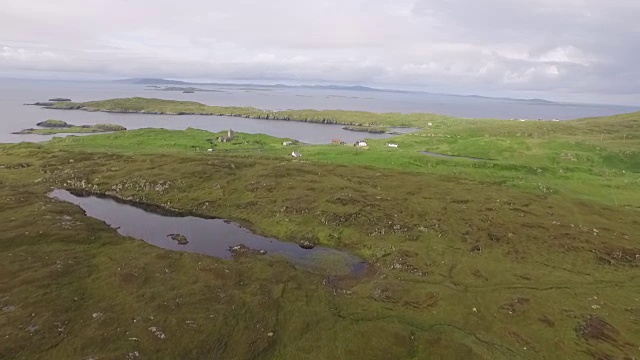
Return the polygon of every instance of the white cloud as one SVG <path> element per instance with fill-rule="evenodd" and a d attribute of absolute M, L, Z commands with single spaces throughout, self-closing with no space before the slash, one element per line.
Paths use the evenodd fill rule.
<path fill-rule="evenodd" d="M 602 94 L 640 94 L 640 22 L 640 3 L 635 0 L 486 0 L 327 0 L 316 2 L 289 0 L 256 1 L 184 0 L 180 2 L 165 0 L 68 0 L 56 3 L 43 0 L 4 0 L 0 13 L 0 71 L 73 71 L 121 76 L 160 76 L 178 78 L 321 81 L 361 83 L 390 86 L 413 86 L 439 90 L 481 93 L 485 91 L 545 91 L 551 97 L 568 93 L 588 93 L 592 97 Z"/>

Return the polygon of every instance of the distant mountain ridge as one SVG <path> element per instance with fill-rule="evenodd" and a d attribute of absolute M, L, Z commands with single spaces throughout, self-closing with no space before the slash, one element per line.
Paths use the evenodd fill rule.
<path fill-rule="evenodd" d="M 269 88 L 306 88 L 321 89 L 344 90 L 369 91 L 398 92 L 410 92 L 408 91 L 383 89 L 378 89 L 369 87 L 361 86 L 326 85 L 295 85 L 275 84 L 271 85 L 257 84 L 244 84 L 222 83 L 210 83 L 188 82 L 176 80 L 172 80 L 153 78 L 132 78 L 130 79 L 114 80 L 115 83 L 125 84 L 148 85 L 199 85 L 240 87 L 244 87 L 251 86 Z"/>
<path fill-rule="evenodd" d="M 115 80 L 114 83 L 124 84 L 147 85 L 158 85 L 213 86 L 240 87 L 282 88 L 294 88 L 355 91 L 384 92 L 414 94 L 422 94 L 471 98 L 494 100 L 501 100 L 519 102 L 524 102 L 533 104 L 552 105 L 562 105 L 564 104 L 542 99 L 535 98 L 533 99 L 525 99 L 502 97 L 492 97 L 477 95 L 463 95 L 443 93 L 435 93 L 420 91 L 415 91 L 391 89 L 381 89 L 364 86 L 330 85 L 296 85 L 274 84 L 270 85 L 256 84 L 210 83 L 189 82 L 176 80 L 170 80 L 158 78 L 131 78 L 129 79 Z"/>
<path fill-rule="evenodd" d="M 123 84 L 127 84 L 150 85 L 193 85 L 197 83 L 193 83 L 175 80 L 171 80 L 152 78 L 132 78 L 130 79 L 115 80 L 112 82 Z"/>

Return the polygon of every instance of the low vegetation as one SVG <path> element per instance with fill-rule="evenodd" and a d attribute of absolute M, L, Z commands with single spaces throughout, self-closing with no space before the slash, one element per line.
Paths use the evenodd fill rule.
<path fill-rule="evenodd" d="M 281 359 L 365 358 L 370 359 L 527 359 L 542 358 L 601 359 L 639 356 L 640 228 L 640 113 L 612 117 L 561 122 L 521 122 L 441 118 L 418 132 L 392 138 L 399 148 L 386 147 L 388 140 L 369 140 L 368 151 L 351 146 L 282 146 L 288 139 L 238 133 L 226 144 L 215 140 L 224 135 L 193 129 L 181 131 L 145 129 L 83 137 L 58 138 L 47 143 L 0 145 L 0 219 L 8 219 L 0 236 L 0 309 L 0 359 L 70 358 Z M 357 278 L 302 271 L 274 255 L 242 256 L 230 261 L 161 249 L 122 236 L 102 222 L 85 216 L 79 208 L 46 197 L 53 187 L 86 190 L 240 222 L 261 235 L 297 242 L 312 235 L 315 244 L 350 250 L 370 263 L 370 271 Z M 424 150 L 493 160 L 438 159 L 420 153 Z M 303 161 L 290 157 L 291 149 L 304 153 Z"/>

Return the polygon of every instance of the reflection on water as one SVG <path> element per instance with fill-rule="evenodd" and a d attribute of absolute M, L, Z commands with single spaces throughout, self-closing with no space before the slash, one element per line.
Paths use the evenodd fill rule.
<path fill-rule="evenodd" d="M 310 270 L 333 273 L 341 273 L 362 274 L 366 269 L 366 264 L 359 258 L 346 252 L 319 246 L 309 250 L 304 249 L 292 242 L 287 242 L 254 234 L 236 224 L 220 219 L 208 219 L 191 216 L 171 216 L 164 214 L 159 214 L 109 198 L 84 195 L 63 190 L 54 190 L 49 196 L 80 206 L 88 216 L 104 221 L 123 235 L 140 239 L 146 242 L 166 249 L 203 254 L 227 259 L 233 257 L 230 248 L 242 244 L 256 251 L 263 250 L 272 255 L 284 256 L 293 263 Z M 168 235 L 179 234 L 185 236 L 188 243 L 182 246 Z"/>

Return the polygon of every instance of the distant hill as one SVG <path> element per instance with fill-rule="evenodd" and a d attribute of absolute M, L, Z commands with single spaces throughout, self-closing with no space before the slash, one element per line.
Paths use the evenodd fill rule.
<path fill-rule="evenodd" d="M 389 89 L 380 89 L 363 86 L 353 86 L 331 85 L 306 85 L 294 86 L 280 85 L 284 87 L 303 88 L 320 89 L 337 90 L 341 90 L 364 91 L 387 92 L 397 92 L 408 93 L 408 91 Z"/>
<path fill-rule="evenodd" d="M 115 80 L 114 83 L 126 84 L 149 85 L 205 85 L 216 86 L 239 87 L 245 87 L 249 86 L 267 88 L 304 88 L 317 89 L 340 90 L 369 91 L 398 92 L 404 92 L 406 91 L 383 89 L 378 89 L 369 87 L 361 86 L 326 85 L 293 85 L 275 84 L 271 85 L 251 84 L 240 84 L 218 83 L 207 83 L 189 82 L 174 80 L 170 80 L 158 78 L 133 78 L 129 79 Z"/>
<path fill-rule="evenodd" d="M 195 83 L 192 83 L 175 80 L 171 80 L 152 78 L 133 78 L 129 79 L 115 80 L 114 83 L 127 84 L 151 85 L 191 85 Z"/>
<path fill-rule="evenodd" d="M 252 87 L 267 89 L 293 89 L 297 88 L 310 89 L 335 90 L 378 92 L 382 92 L 435 95 L 461 97 L 482 99 L 495 100 L 504 100 L 509 101 L 543 105 L 562 105 L 562 104 L 547 100 L 541 99 L 524 99 L 501 97 L 491 97 L 476 95 L 461 95 L 442 93 L 433 93 L 421 91 L 414 91 L 391 89 L 382 89 L 363 86 L 331 85 L 296 85 L 274 84 L 265 85 L 263 84 L 244 84 L 222 83 L 208 83 L 188 82 L 176 80 L 170 80 L 158 78 L 133 78 L 129 79 L 115 80 L 114 83 L 126 84 L 149 85 L 167 85 L 210 86 L 239 87 L 243 88 Z"/>
<path fill-rule="evenodd" d="M 524 102 L 532 104 L 547 105 L 560 105 L 560 103 L 555 102 L 543 99 L 536 98 L 526 99 L 515 98 L 503 97 L 491 97 L 476 95 L 463 95 L 443 94 L 439 95 L 454 96 L 472 98 L 482 99 L 497 100 L 502 100 L 516 102 Z"/>

